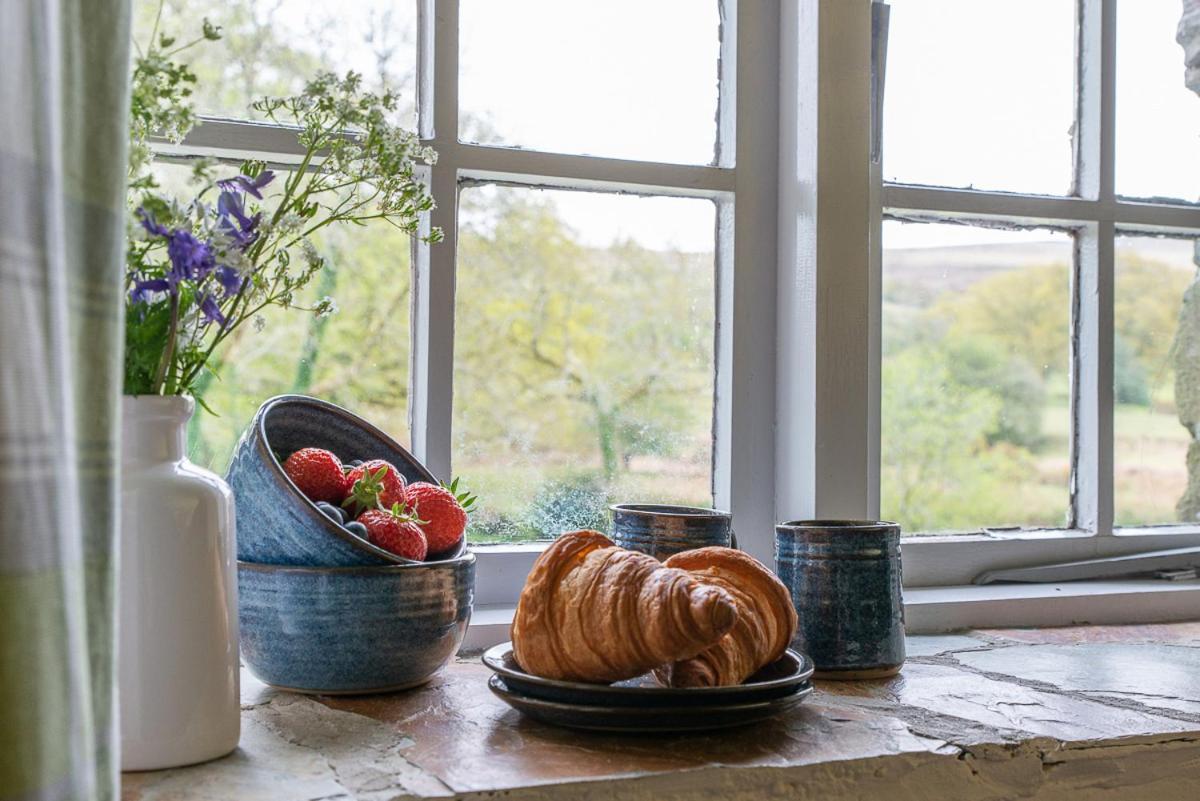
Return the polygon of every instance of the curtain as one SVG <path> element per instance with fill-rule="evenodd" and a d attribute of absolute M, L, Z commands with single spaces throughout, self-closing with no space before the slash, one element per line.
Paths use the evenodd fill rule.
<path fill-rule="evenodd" d="M 118 413 L 121 387 L 124 196 L 129 70 L 129 0 L 0 0 L 0 799 L 113 799 L 119 779 L 114 698 L 114 540 L 117 522 Z"/>

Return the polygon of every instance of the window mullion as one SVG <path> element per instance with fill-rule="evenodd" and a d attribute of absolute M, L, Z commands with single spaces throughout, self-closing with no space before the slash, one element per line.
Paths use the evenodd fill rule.
<path fill-rule="evenodd" d="M 1113 396 L 1114 176 L 1116 0 L 1081 0 L 1079 21 L 1076 185 L 1079 195 L 1097 201 L 1100 219 L 1083 227 L 1077 237 L 1072 326 L 1072 361 L 1073 451 L 1072 506 L 1076 526 L 1102 536 L 1113 533 Z"/>
<path fill-rule="evenodd" d="M 871 511 L 870 380 L 870 207 L 871 4 L 837 0 L 804 0 L 785 4 L 781 36 L 779 237 L 776 479 L 778 514 L 784 517 L 861 517 Z"/>
<path fill-rule="evenodd" d="M 439 152 L 439 160 L 431 169 L 431 191 L 438 205 L 429 216 L 431 225 L 442 229 L 445 239 L 433 246 L 418 244 L 416 249 L 413 302 L 413 353 L 410 385 L 413 451 L 438 478 L 449 480 L 451 472 L 454 321 L 457 218 L 458 50 L 458 0 L 421 0 L 422 19 L 420 92 L 421 130 Z"/>

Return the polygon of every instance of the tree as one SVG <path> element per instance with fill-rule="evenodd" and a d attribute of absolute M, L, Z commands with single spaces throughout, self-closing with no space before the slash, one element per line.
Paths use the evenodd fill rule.
<path fill-rule="evenodd" d="M 958 383 L 941 354 L 926 348 L 913 348 L 884 360 L 882 371 L 884 394 L 881 492 L 883 513 L 912 531 L 933 531 L 970 528 L 1012 519 L 1013 508 L 1020 508 L 1013 496 L 1022 462 L 1018 450 L 988 446 L 988 432 L 996 430 L 1003 404 L 994 392 Z"/>
<path fill-rule="evenodd" d="M 488 194 L 488 221 L 462 230 L 459 245 L 460 268 L 456 338 L 456 426 L 469 433 L 474 448 L 500 453 L 512 449 L 548 454 L 586 453 L 585 440 L 592 439 L 603 476 L 610 481 L 628 462 L 629 454 L 653 440 L 658 454 L 682 448 L 681 437 L 712 412 L 712 261 L 687 254 L 654 252 L 627 241 L 604 249 L 582 247 L 551 206 L 503 190 Z"/>
<path fill-rule="evenodd" d="M 932 309 L 932 313 L 947 322 L 949 335 L 966 337 L 979 335 L 991 338 L 1002 345 L 1009 355 L 1026 360 L 1042 374 L 1065 371 L 1068 367 L 1068 344 L 1070 340 L 1070 272 L 1066 265 L 1052 264 L 1002 272 L 979 281 L 960 294 L 943 296 Z"/>

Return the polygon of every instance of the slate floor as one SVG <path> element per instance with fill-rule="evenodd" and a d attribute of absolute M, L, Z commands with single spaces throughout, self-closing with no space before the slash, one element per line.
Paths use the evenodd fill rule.
<path fill-rule="evenodd" d="M 238 799 L 349 799 L 374 801 L 407 797 L 612 798 L 775 798 L 999 799 L 1026 798 L 1200 800 L 1200 622 L 1149 626 L 984 631 L 909 638 L 909 661 L 900 677 L 880 682 L 820 683 L 812 699 L 793 713 L 759 726 L 725 733 L 631 738 L 564 731 L 525 720 L 486 690 L 487 671 L 476 659 L 460 658 L 424 688 L 394 695 L 352 698 L 308 697 L 276 692 L 244 673 L 242 746 L 232 756 L 204 765 L 170 771 L 124 775 L 123 801 Z"/>

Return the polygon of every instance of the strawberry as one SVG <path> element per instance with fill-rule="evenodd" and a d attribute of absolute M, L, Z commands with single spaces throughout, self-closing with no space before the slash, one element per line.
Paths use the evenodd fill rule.
<path fill-rule="evenodd" d="M 368 541 L 377 546 L 396 555 L 418 561 L 424 560 L 428 551 L 428 547 L 425 535 L 417 524 L 403 512 L 398 503 L 392 510 L 376 509 L 366 510 L 356 520 L 367 528 Z"/>
<path fill-rule="evenodd" d="M 455 547 L 464 535 L 468 520 L 468 512 L 473 506 L 476 498 L 468 492 L 458 493 L 458 478 L 449 485 L 440 486 L 424 482 L 417 482 L 408 486 L 407 494 L 408 504 L 414 514 L 420 518 L 417 522 L 424 533 L 431 553 L 443 553 Z"/>
<path fill-rule="evenodd" d="M 283 466 L 284 471 L 300 491 L 313 502 L 323 501 L 337 503 L 344 497 L 349 486 L 342 464 L 336 455 L 327 450 L 316 448 L 304 448 L 295 452 L 288 457 Z"/>
<path fill-rule="evenodd" d="M 351 470 L 346 477 L 347 488 L 343 495 L 342 506 L 356 513 L 371 509 L 391 509 L 395 504 L 407 505 L 405 481 L 404 477 L 395 467 L 385 460 L 373 459 Z"/>

